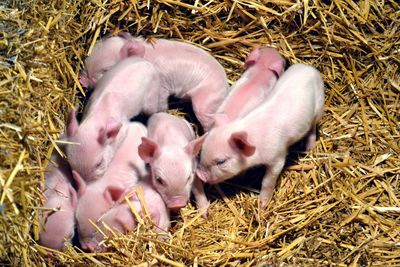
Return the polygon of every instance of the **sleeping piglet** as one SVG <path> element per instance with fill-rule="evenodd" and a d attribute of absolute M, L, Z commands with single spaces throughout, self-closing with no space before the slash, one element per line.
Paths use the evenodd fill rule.
<path fill-rule="evenodd" d="M 103 70 L 107 69 L 113 63 L 115 58 L 119 58 L 123 56 L 136 57 L 141 57 L 153 63 L 161 75 L 161 99 L 167 99 L 170 94 L 182 99 L 191 99 L 194 112 L 205 130 L 209 130 L 213 122 L 213 116 L 221 103 L 224 99 L 227 93 L 228 86 L 226 74 L 223 68 L 214 57 L 205 51 L 193 45 L 181 42 L 162 39 L 154 39 L 150 43 L 139 37 L 132 37 L 129 33 L 123 32 L 117 36 L 112 38 L 119 38 L 118 45 L 113 46 L 104 44 L 112 41 L 111 38 L 102 41 L 93 52 L 86 62 L 86 76 L 99 78 L 103 74 Z M 119 43 L 125 38 L 125 46 Z M 110 56 L 113 60 L 109 61 Z M 92 79 L 94 83 L 96 79 Z"/>
<path fill-rule="evenodd" d="M 79 198 L 75 216 L 76 218 L 81 245 L 85 250 L 87 241 L 90 239 L 96 230 L 89 220 L 95 223 L 103 214 L 111 208 L 115 201 L 117 201 L 126 189 L 136 185 L 140 177 L 146 176 L 145 162 L 137 155 L 137 148 L 141 142 L 141 138 L 147 134 L 145 126 L 137 122 L 129 123 L 127 136 L 117 151 L 111 163 L 105 173 L 103 177 L 96 181 L 87 185 L 77 172 L 73 171 L 74 178 L 78 186 L 78 196 Z"/>
<path fill-rule="evenodd" d="M 155 227 L 155 231 L 160 233 L 167 232 L 170 226 L 170 222 L 169 211 L 161 197 L 153 188 L 148 178 L 144 178 L 133 188 L 131 188 L 129 195 L 132 195 L 133 190 L 133 196 L 129 198 L 130 203 L 143 219 L 147 213 L 141 208 L 145 206 Z M 116 233 L 125 234 L 128 230 L 131 231 L 135 229 L 137 225 L 137 220 L 132 212 L 129 204 L 121 197 L 120 203 L 114 206 L 102 216 L 97 224 L 104 233 L 107 233 L 104 224 Z M 102 234 L 96 231 L 91 237 L 85 240 L 85 248 L 91 251 L 104 251 L 105 249 L 99 245 L 103 238 Z M 141 203 L 136 191 L 139 186 L 141 187 L 145 203 Z"/>
<path fill-rule="evenodd" d="M 324 98 L 323 83 L 320 73 L 314 68 L 303 64 L 295 64 L 288 69 L 278 81 L 272 95 L 263 103 L 243 118 L 212 129 L 204 140 L 199 168 L 195 171 L 202 180 L 213 184 L 219 183 L 232 177 L 253 166 L 263 164 L 267 167 L 266 173 L 262 181 L 260 196 L 261 206 L 266 207 L 272 196 L 276 181 L 284 165 L 288 147 L 307 135 L 307 149 L 312 149 L 316 140 L 316 125 L 323 113 Z"/>
<path fill-rule="evenodd" d="M 195 166 L 195 157 L 200 149 L 203 138 L 195 139 L 195 135 L 193 129 L 187 121 L 181 118 L 165 113 L 156 113 L 149 118 L 148 125 L 148 137 L 142 137 L 142 142 L 138 148 L 138 153 L 143 160 L 150 165 L 151 171 L 151 180 L 154 187 L 162 197 L 169 209 L 178 210 L 186 205 L 189 200 L 191 190 L 194 179 Z"/>
<path fill-rule="evenodd" d="M 152 64 L 145 60 L 140 58 L 128 58 L 116 64 L 111 70 L 107 72 L 97 84 L 96 89 L 91 96 L 83 114 L 83 120 L 79 126 L 74 111 L 70 112 L 68 120 L 67 133 L 68 140 L 74 143 L 67 146 L 66 152 L 72 169 L 79 173 L 85 181 L 92 181 L 102 177 L 113 157 L 116 151 L 126 136 L 127 125 L 131 117 L 138 115 L 141 111 L 150 114 L 167 109 L 167 100 L 163 108 L 159 102 L 159 74 Z"/>
<path fill-rule="evenodd" d="M 217 112 L 218 113 L 226 114 L 225 118 L 229 121 L 231 121 L 242 117 L 251 111 L 262 102 L 271 92 L 278 79 L 282 74 L 284 72 L 285 62 L 281 55 L 274 48 L 255 48 L 246 59 L 244 66 L 246 70 L 239 80 L 232 86 L 228 95 L 221 105 Z M 216 119 L 216 125 L 223 123 L 227 123 Z M 220 119 L 222 116 L 217 115 Z"/>
<path fill-rule="evenodd" d="M 40 236 L 39 243 L 44 246 L 59 250 L 63 250 L 66 244 L 70 242 L 74 234 L 74 224 L 75 226 L 74 214 L 77 203 L 77 194 L 75 190 L 71 185 L 72 177 L 71 171 L 68 162 L 60 156 L 56 150 L 54 150 L 51 156 L 51 160 L 56 164 L 49 163 L 47 172 L 45 174 L 45 179 L 46 189 L 45 193 L 46 201 L 44 207 L 46 209 L 57 209 L 57 211 L 46 211 L 46 213 L 42 219 L 43 227 L 40 232 Z"/>
<path fill-rule="evenodd" d="M 96 43 L 93 50 L 92 55 L 87 58 L 85 63 L 88 68 L 81 73 L 79 80 L 82 86 L 88 88 L 94 87 L 98 80 L 103 76 L 105 72 L 111 69 L 111 67 L 124 58 L 128 57 L 128 46 L 124 46 L 127 42 L 126 39 L 120 36 L 114 36 L 105 39 Z M 106 52 L 111 51 L 113 52 Z"/>

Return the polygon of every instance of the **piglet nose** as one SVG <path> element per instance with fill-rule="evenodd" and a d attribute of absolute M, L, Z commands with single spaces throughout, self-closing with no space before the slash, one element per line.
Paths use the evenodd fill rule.
<path fill-rule="evenodd" d="M 168 208 L 171 210 L 171 211 L 176 213 L 180 211 L 180 209 L 184 207 L 185 206 L 179 207 L 181 206 L 175 206 L 173 207 Z"/>
<path fill-rule="evenodd" d="M 81 246 L 84 251 L 88 252 L 92 252 L 93 250 L 91 249 L 93 249 L 90 245 L 86 244 L 82 244 Z"/>
<path fill-rule="evenodd" d="M 90 252 L 94 252 L 96 250 L 97 246 L 97 244 L 93 242 L 83 242 L 81 245 L 83 250 L 86 251 Z"/>
<path fill-rule="evenodd" d="M 181 208 L 185 207 L 186 206 L 186 202 L 178 202 L 170 204 L 169 203 L 168 207 L 171 211 L 175 212 L 179 212 Z"/>

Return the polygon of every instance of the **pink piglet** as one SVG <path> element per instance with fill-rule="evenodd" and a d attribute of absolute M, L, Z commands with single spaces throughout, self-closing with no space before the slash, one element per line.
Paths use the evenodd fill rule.
<path fill-rule="evenodd" d="M 169 211 L 161 197 L 154 189 L 147 178 L 142 180 L 130 191 L 134 190 L 134 196 L 129 198 L 130 206 L 123 198 L 118 204 L 114 206 L 101 217 L 97 223 L 99 228 L 105 233 L 107 233 L 105 225 L 115 233 L 120 234 L 124 234 L 135 229 L 138 223 L 136 218 L 131 209 L 131 205 L 139 215 L 143 218 L 145 217 L 146 213 L 142 207 L 146 207 L 146 208 L 151 220 L 154 224 L 156 232 L 162 233 L 166 233 L 170 226 L 170 222 Z M 85 240 L 85 247 L 91 251 L 104 251 L 105 249 L 99 243 L 103 240 L 103 236 L 97 231 L 91 237 Z M 137 195 L 137 189 L 141 187 L 144 199 L 144 204 Z"/>
<path fill-rule="evenodd" d="M 129 120 L 134 116 L 142 112 L 150 114 L 167 109 L 167 98 L 164 104 L 160 103 L 159 90 L 160 86 L 159 73 L 150 62 L 140 58 L 127 58 L 120 61 L 99 80 L 97 84 L 96 89 L 91 96 L 87 105 L 84 111 L 82 122 L 79 124 L 73 111 L 70 112 L 68 120 L 67 134 L 68 140 L 73 143 L 68 145 L 66 151 L 71 168 L 80 174 L 84 180 L 88 182 L 96 180 L 103 176 L 116 151 L 123 141 L 126 136 Z"/>
<path fill-rule="evenodd" d="M 97 78 L 91 80 L 94 82 L 104 74 L 106 69 L 122 56 L 144 58 L 153 64 L 160 73 L 161 79 L 160 95 L 161 99 L 167 99 L 170 94 L 182 99 L 191 99 L 194 112 L 205 130 L 209 130 L 213 122 L 213 116 L 226 96 L 228 87 L 226 74 L 223 68 L 217 60 L 204 50 L 196 46 L 187 43 L 163 39 L 154 39 L 147 41 L 140 37 L 132 37 L 129 33 L 123 32 L 117 36 L 101 41 L 86 62 L 86 76 Z"/>
<path fill-rule="evenodd" d="M 195 135 L 193 130 L 189 123 L 183 119 L 166 113 L 156 113 L 149 119 L 148 126 L 148 137 L 143 137 L 141 145 L 138 148 L 138 153 L 143 160 L 150 165 L 151 173 L 151 181 L 154 187 L 161 196 L 169 209 L 178 210 L 186 205 L 189 199 L 193 184 L 196 165 L 195 157 L 199 151 L 204 137 L 195 139 Z"/>
<path fill-rule="evenodd" d="M 303 138 L 307 137 L 307 149 L 312 149 L 316 140 L 316 126 L 323 113 L 324 99 L 323 81 L 319 72 L 313 67 L 302 64 L 295 64 L 286 70 L 275 86 L 273 94 L 260 105 L 241 119 L 225 124 L 210 131 L 204 141 L 201 153 L 201 158 L 197 174 L 202 180 L 211 183 L 219 183 L 232 177 L 253 166 L 263 164 L 267 169 L 262 181 L 262 185 L 260 193 L 260 200 L 262 207 L 266 207 L 272 196 L 276 181 L 284 165 L 288 147 Z"/>
<path fill-rule="evenodd" d="M 215 126 L 243 117 L 264 101 L 271 93 L 275 84 L 284 71 L 285 62 L 282 56 L 273 48 L 257 48 L 251 52 L 245 62 L 245 72 L 237 82 L 232 86 L 228 95 L 223 102 L 217 112 L 215 120 Z"/>
<path fill-rule="evenodd" d="M 79 198 L 75 216 L 77 222 L 80 241 L 83 248 L 86 248 L 87 240 L 91 239 L 96 230 L 91 222 L 96 223 L 102 215 L 110 209 L 120 197 L 124 194 L 127 189 L 136 185 L 140 178 L 146 175 L 145 162 L 137 155 L 137 148 L 141 142 L 141 138 L 147 134 L 145 126 L 137 122 L 129 123 L 127 136 L 121 145 L 107 170 L 102 178 L 92 183 L 87 184 L 80 176 L 77 172 L 73 171 L 73 174 L 78 186 L 78 196 Z"/>
<path fill-rule="evenodd" d="M 45 211 L 42 220 L 43 227 L 40 232 L 40 236 L 39 243 L 44 246 L 59 250 L 63 250 L 66 244 L 70 242 L 74 234 L 74 228 L 75 222 L 74 215 L 77 204 L 77 194 L 71 183 L 72 179 L 72 175 L 67 161 L 60 156 L 55 149 L 52 154 L 51 159 L 55 164 L 49 163 L 48 169 L 45 174 L 46 186 L 45 196 L 46 200 L 44 207 Z M 56 209 L 54 210 L 47 210 L 49 209 Z"/>

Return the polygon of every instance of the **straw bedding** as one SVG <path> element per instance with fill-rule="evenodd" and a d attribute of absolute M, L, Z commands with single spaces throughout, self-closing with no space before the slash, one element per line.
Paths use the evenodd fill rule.
<path fill-rule="evenodd" d="M 9 0 L 0 4 L 0 219 L 0 264 L 19 266 L 87 264 L 93 265 L 194 266 L 400 266 L 400 124 L 400 69 L 400 7 L 397 1 L 306 0 L 302 1 L 201 0 L 191 1 L 169 0 L 147 1 L 101 0 L 85 1 L 13 1 Z M 193 206 L 185 207 L 176 218 L 167 241 L 157 241 L 146 223 L 127 236 L 115 236 L 110 232 L 105 243 L 111 250 L 101 255 L 84 253 L 72 246 L 66 252 L 53 254 L 37 244 L 44 180 L 44 171 L 59 134 L 63 132 L 67 110 L 77 104 L 81 107 L 84 93 L 77 80 L 84 61 L 98 38 L 121 30 L 149 37 L 173 38 L 198 45 L 213 54 L 224 67 L 232 83 L 240 77 L 244 59 L 255 46 L 275 46 L 290 63 L 303 62 L 320 69 L 325 82 L 326 106 L 320 125 L 317 146 L 312 153 L 293 153 L 279 179 L 272 202 L 265 211 L 258 208 L 258 186 L 250 186 L 242 181 L 255 180 L 260 175 L 257 171 L 249 173 L 239 182 L 222 184 L 218 187 L 206 187 L 212 201 L 209 218 L 203 219 Z"/>

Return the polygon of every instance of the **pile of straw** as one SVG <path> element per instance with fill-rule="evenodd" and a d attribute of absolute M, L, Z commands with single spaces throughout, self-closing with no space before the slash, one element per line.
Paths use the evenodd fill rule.
<path fill-rule="evenodd" d="M 308 0 L 300 1 L 279 0 L 267 1 L 243 0 L 198 0 L 192 1 L 170 0 L 145 1 L 141 0 L 43 1 L 39 0 L 19 1 L 7 0 L 0 4 L 0 236 L 0 263 L 18 266 L 34 266 L 49 262 L 53 264 L 128 265 L 207 266 L 211 265 L 244 266 L 400 266 L 400 124 L 400 69 L 400 7 L 397 1 Z M 212 201 L 209 218 L 203 219 L 193 206 L 186 207 L 176 219 L 168 240 L 162 242 L 155 240 L 151 231 L 143 225 L 129 235 L 113 237 L 111 232 L 105 243 L 111 252 L 100 254 L 88 254 L 70 246 L 64 253 L 53 253 L 37 244 L 44 180 L 44 171 L 59 134 L 64 131 L 66 111 L 82 101 L 84 93 L 77 80 L 84 61 L 98 38 L 122 30 L 147 37 L 171 38 L 195 44 L 213 54 L 225 68 L 230 80 L 236 81 L 243 72 L 243 61 L 252 49 L 259 46 L 275 46 L 290 63 L 303 62 L 314 66 L 320 70 L 325 81 L 326 107 L 320 126 L 318 144 L 312 153 L 302 154 L 292 159 L 280 176 L 272 202 L 265 211 L 258 208 L 258 187 L 223 184 L 219 187 L 206 187 Z M 254 180 L 258 174 L 247 174 L 244 180 Z"/>

